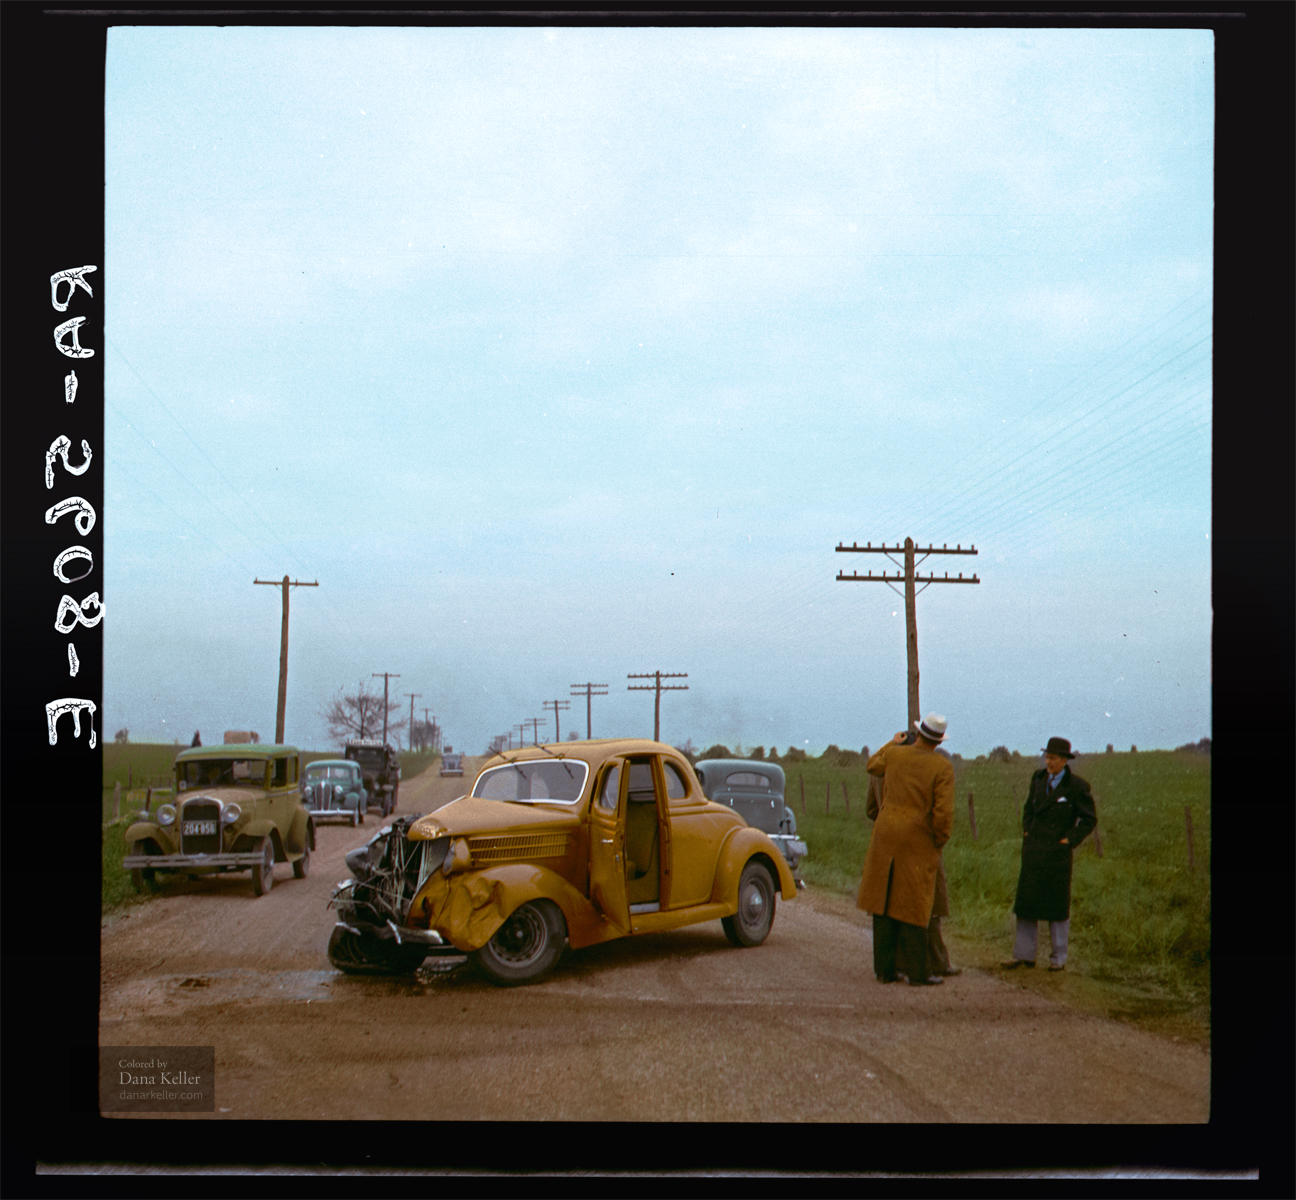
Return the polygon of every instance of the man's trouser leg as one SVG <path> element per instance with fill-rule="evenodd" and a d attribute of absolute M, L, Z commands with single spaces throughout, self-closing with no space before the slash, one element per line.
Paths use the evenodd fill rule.
<path fill-rule="evenodd" d="M 941 974 L 950 971 L 951 967 L 947 949 L 943 941 L 940 926 L 940 917 L 933 915 L 927 930 L 927 965 L 932 973 Z"/>
<path fill-rule="evenodd" d="M 1037 955 L 1038 932 L 1037 921 L 1033 920 L 1027 920 L 1019 916 L 1017 919 L 1016 936 L 1013 955 L 1015 959 L 1034 963 Z"/>
<path fill-rule="evenodd" d="M 890 981 L 895 978 L 897 967 L 896 956 L 898 931 L 899 925 L 893 919 L 882 914 L 873 915 L 873 958 L 875 975 L 882 980 Z"/>
<path fill-rule="evenodd" d="M 1051 952 L 1050 963 L 1055 966 L 1062 966 L 1066 964 L 1068 949 L 1070 919 L 1062 921 L 1050 921 L 1049 926 L 1050 930 Z"/>
<path fill-rule="evenodd" d="M 896 958 L 899 964 L 903 964 L 903 971 L 911 981 L 925 982 L 931 973 L 928 966 L 927 953 L 927 927 L 912 925 L 896 922 L 898 930 Z"/>

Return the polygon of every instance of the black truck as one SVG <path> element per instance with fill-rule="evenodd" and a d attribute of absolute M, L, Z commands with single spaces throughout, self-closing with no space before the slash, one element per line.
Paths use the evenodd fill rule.
<path fill-rule="evenodd" d="M 384 818 L 394 812 L 397 806 L 400 777 L 400 763 L 396 750 L 379 739 L 355 739 L 347 742 L 344 757 L 360 764 L 365 787 L 369 795 L 369 805 L 378 805 Z"/>

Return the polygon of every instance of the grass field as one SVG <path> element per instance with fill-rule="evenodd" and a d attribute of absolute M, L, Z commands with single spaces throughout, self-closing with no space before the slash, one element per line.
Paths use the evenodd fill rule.
<path fill-rule="evenodd" d="M 1096 799 L 1103 857 L 1092 834 L 1075 854 L 1072 893 L 1071 962 L 1097 976 L 1116 971 L 1125 979 L 1133 973 L 1187 997 L 1204 997 L 1209 987 L 1210 933 L 1210 758 L 1196 753 L 1152 752 L 1083 756 L 1071 763 L 1075 773 L 1090 782 Z M 1020 862 L 1019 807 L 1037 764 L 1033 758 L 1004 763 L 964 762 L 956 767 L 955 829 L 943 853 L 949 887 L 951 916 L 945 924 L 953 936 L 998 947 L 1004 957 L 1010 953 L 1014 920 L 1011 913 Z M 813 759 L 785 765 L 788 800 L 797 814 L 798 831 L 810 848 L 801 868 L 809 884 L 854 896 L 858 886 L 873 824 L 864 816 L 867 777 L 863 766 L 844 768 Z M 1192 812 L 1194 867 L 1189 867 L 1184 806 Z M 967 800 L 973 794 L 978 836 L 973 840 Z M 844 782 L 850 798 L 849 815 L 841 793 Z"/>

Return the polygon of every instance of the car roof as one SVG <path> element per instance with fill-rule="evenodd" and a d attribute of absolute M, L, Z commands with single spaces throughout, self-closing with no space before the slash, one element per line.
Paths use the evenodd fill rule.
<path fill-rule="evenodd" d="M 695 770 L 703 770 L 721 772 L 749 771 L 781 781 L 785 781 L 785 773 L 781 766 L 766 761 L 734 759 L 706 759 L 695 763 Z"/>
<path fill-rule="evenodd" d="M 343 766 L 352 769 L 358 769 L 359 765 L 353 760 L 332 758 L 334 759 L 314 759 L 305 765 L 303 769 L 309 769 L 313 767 L 324 766 Z"/>
<path fill-rule="evenodd" d="M 226 743 L 221 745 L 189 748 L 177 754 L 175 762 L 234 757 L 250 759 L 267 759 L 301 753 L 296 746 L 281 744 L 260 744 Z"/>
<path fill-rule="evenodd" d="M 594 766 L 614 757 L 639 754 L 664 753 L 687 762 L 687 758 L 672 746 L 648 739 L 636 739 L 620 738 L 552 743 L 501 752 L 493 756 L 484 766 L 483 770 L 499 764 L 520 761 L 549 760 L 561 758 L 575 759 Z"/>

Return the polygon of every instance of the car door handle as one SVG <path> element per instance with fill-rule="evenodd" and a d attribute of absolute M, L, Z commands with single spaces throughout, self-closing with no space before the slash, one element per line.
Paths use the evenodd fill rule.
<path fill-rule="evenodd" d="M 616 839 L 609 839 L 605 838 L 600 840 L 604 844 L 613 844 Z"/>

